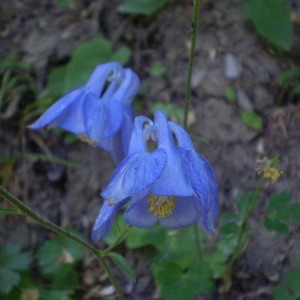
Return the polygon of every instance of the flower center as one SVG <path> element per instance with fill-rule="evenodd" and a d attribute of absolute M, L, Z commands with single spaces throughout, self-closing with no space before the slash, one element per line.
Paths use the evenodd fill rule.
<path fill-rule="evenodd" d="M 149 212 L 150 211 L 154 212 L 154 215 L 160 218 L 163 218 L 167 216 L 171 215 L 175 207 L 175 203 L 176 197 L 172 196 L 160 196 L 152 194 L 151 194 L 148 200 L 150 204 Z"/>

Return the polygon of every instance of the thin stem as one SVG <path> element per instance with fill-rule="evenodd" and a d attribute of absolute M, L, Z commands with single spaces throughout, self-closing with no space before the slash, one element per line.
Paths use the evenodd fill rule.
<path fill-rule="evenodd" d="M 193 9 L 192 31 L 191 44 L 188 66 L 187 81 L 185 100 L 184 122 L 184 127 L 186 130 L 187 126 L 188 114 L 190 103 L 191 93 L 191 89 L 192 73 L 194 60 L 195 52 L 196 41 L 197 39 L 198 27 L 199 17 L 198 19 L 199 13 L 199 4 L 200 0 L 194 0 Z"/>
<path fill-rule="evenodd" d="M 128 226 L 123 229 L 123 230 L 119 235 L 115 242 L 110 246 L 106 249 L 102 251 L 102 254 L 105 255 L 112 251 L 119 243 L 125 235 L 127 232 L 127 231 L 132 227 L 128 225 Z"/>
<path fill-rule="evenodd" d="M 190 105 L 191 97 L 191 88 L 192 74 L 195 54 L 195 50 L 198 30 L 199 14 L 199 6 L 200 0 L 194 0 L 193 5 L 193 13 L 192 26 L 191 45 L 190 49 L 188 65 L 187 80 L 186 90 L 185 97 L 184 123 L 184 128 L 187 129 L 188 115 Z M 200 261 L 203 257 L 202 243 L 199 237 L 199 235 L 198 228 L 194 225 L 195 238 L 196 246 Z"/>
<path fill-rule="evenodd" d="M 230 270 L 240 255 L 244 245 L 243 237 L 245 233 L 246 228 L 248 224 L 249 219 L 252 214 L 255 207 L 257 203 L 258 197 L 260 193 L 265 182 L 265 180 L 263 177 L 260 181 L 258 186 L 252 199 L 247 208 L 243 221 L 241 225 L 241 229 L 239 234 L 238 239 L 237 245 L 230 261 L 228 265 Z"/>
<path fill-rule="evenodd" d="M 123 294 L 119 286 L 110 270 L 110 269 L 103 257 L 105 251 L 101 251 L 91 245 L 87 242 L 75 235 L 71 233 L 66 231 L 60 227 L 53 223 L 45 219 L 36 213 L 29 207 L 27 206 L 21 201 L 1 186 L 0 187 L 0 195 L 6 200 L 16 207 L 26 215 L 28 216 L 44 227 L 64 237 L 74 241 L 79 244 L 87 250 L 93 253 L 99 260 L 101 264 L 108 276 L 111 282 L 115 288 L 118 294 L 120 299 L 123 300 L 124 298 Z"/>
<path fill-rule="evenodd" d="M 199 259 L 200 262 L 203 258 L 203 252 L 201 240 L 199 234 L 199 230 L 197 225 L 192 226 L 194 227 L 195 239 L 197 251 Z"/>

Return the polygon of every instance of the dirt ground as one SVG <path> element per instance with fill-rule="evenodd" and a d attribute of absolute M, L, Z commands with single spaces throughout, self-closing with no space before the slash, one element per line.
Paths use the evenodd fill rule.
<path fill-rule="evenodd" d="M 267 156 L 280 155 L 283 175 L 275 185 L 269 184 L 264 188 L 259 206 L 251 223 L 260 222 L 270 194 L 284 191 L 292 195 L 294 203 L 299 201 L 300 159 L 300 107 L 299 98 L 288 101 L 287 96 L 278 85 L 279 74 L 300 62 L 300 25 L 296 26 L 295 39 L 292 50 L 280 59 L 271 52 L 269 46 L 259 37 L 244 16 L 240 1 L 202 0 L 200 11 L 200 23 L 192 85 L 192 103 L 189 132 L 204 137 L 210 144 L 197 143 L 197 148 L 211 163 L 216 173 L 219 190 L 220 212 L 234 210 L 233 198 L 257 187 L 259 178 L 256 172 L 257 160 Z M 45 87 L 50 69 L 66 62 L 71 52 L 80 42 L 103 36 L 112 41 L 115 47 L 126 46 L 133 50 L 133 57 L 128 65 L 140 76 L 145 94 L 138 97 L 141 102 L 141 113 L 151 115 L 151 106 L 157 102 L 183 104 L 184 100 L 187 66 L 190 43 L 192 1 L 179 0 L 168 6 L 153 17 L 131 17 L 118 13 L 116 8 L 120 1 L 79 0 L 67 8 L 58 7 L 55 0 L 35 0 L 13 1 L 5 0 L 0 2 L 0 58 L 13 53 L 33 68 L 33 72 L 39 91 Z M 102 201 L 98 195 L 112 173 L 114 166 L 107 153 L 79 142 L 70 146 L 65 146 L 59 136 L 41 132 L 30 132 L 20 121 L 18 112 L 8 120 L 0 120 L 0 156 L 5 157 L 21 152 L 51 153 L 56 156 L 80 164 L 80 168 L 75 169 L 32 158 L 18 159 L 8 180 L 2 183 L 13 193 L 41 214 L 59 225 L 70 225 L 89 235 Z M 271 299 L 269 287 L 282 279 L 283 274 L 299 265 L 300 255 L 300 226 L 293 228 L 290 234 L 282 236 L 260 229 L 250 240 L 246 250 L 237 267 L 237 281 L 229 299 Z M 48 232 L 24 217 L 6 217 L 0 221 L 0 242 L 17 242 L 30 249 L 42 243 Z M 148 262 L 141 260 L 129 253 L 129 257 L 140 279 L 136 286 L 130 288 L 130 299 L 153 299 L 155 294 L 153 283 L 149 277 Z M 263 129 L 259 131 L 248 128 L 242 121 L 240 115 L 244 109 L 255 110 L 263 119 Z M 163 77 L 155 78 L 148 75 L 152 61 L 160 61 L 168 70 Z M 239 73 L 232 80 L 225 72 L 224 58 L 229 55 L 233 58 Z M 237 91 L 237 104 L 229 103 L 224 97 L 224 89 L 231 87 Z M 289 1 L 294 13 L 300 15 L 300 3 Z M 23 98 L 26 103 L 33 100 Z"/>

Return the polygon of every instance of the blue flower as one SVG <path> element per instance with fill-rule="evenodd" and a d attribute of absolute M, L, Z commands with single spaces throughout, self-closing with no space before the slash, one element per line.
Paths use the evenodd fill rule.
<path fill-rule="evenodd" d="M 138 76 L 131 69 L 124 69 L 118 62 L 111 62 L 99 66 L 95 69 L 85 86 L 73 90 L 53 104 L 39 119 L 28 127 L 32 129 L 39 129 L 48 126 L 57 127 L 73 133 L 77 135 L 83 140 L 109 151 L 117 163 L 127 155 L 130 137 L 133 127 L 134 113 L 131 107 L 131 103 L 139 88 L 140 84 Z"/>
<path fill-rule="evenodd" d="M 92 239 L 96 241 L 106 236 L 109 232 L 117 211 L 125 204 L 129 202 L 128 208 L 124 212 L 124 219 L 130 225 L 143 228 L 151 227 L 158 223 L 167 228 L 174 229 L 185 227 L 197 223 L 201 229 L 208 233 L 214 233 L 214 222 L 217 216 L 218 206 L 218 191 L 214 173 L 208 161 L 196 152 L 190 138 L 183 128 L 173 122 L 168 122 L 163 112 L 159 110 L 155 112 L 155 123 L 143 116 L 136 117 L 130 143 L 128 155 L 120 164 L 115 171 L 111 179 L 100 195 L 106 200 L 100 211 L 92 232 Z M 153 144 L 157 145 L 154 151 L 149 150 Z"/>

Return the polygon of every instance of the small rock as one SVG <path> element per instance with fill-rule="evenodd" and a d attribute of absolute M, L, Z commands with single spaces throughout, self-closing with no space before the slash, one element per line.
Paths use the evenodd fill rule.
<path fill-rule="evenodd" d="M 253 107 L 251 102 L 248 96 L 247 95 L 244 90 L 240 89 L 238 89 L 237 92 L 237 103 L 240 108 L 244 110 L 251 111 L 253 111 Z"/>
<path fill-rule="evenodd" d="M 192 79 L 191 84 L 192 88 L 195 88 L 199 86 L 202 82 L 207 72 L 206 70 L 202 69 L 195 69 L 192 75 Z"/>
<path fill-rule="evenodd" d="M 226 53 L 224 59 L 224 70 L 225 76 L 229 79 L 235 79 L 239 77 L 241 73 L 241 66 L 237 58 L 233 54 L 229 53 Z"/>
<path fill-rule="evenodd" d="M 112 285 L 109 286 L 105 287 L 100 291 L 100 295 L 105 296 L 111 296 L 113 293 L 114 295 L 115 289 Z"/>

